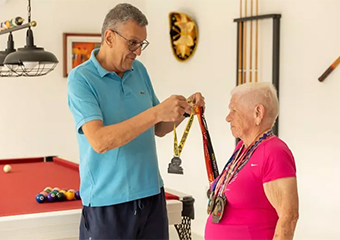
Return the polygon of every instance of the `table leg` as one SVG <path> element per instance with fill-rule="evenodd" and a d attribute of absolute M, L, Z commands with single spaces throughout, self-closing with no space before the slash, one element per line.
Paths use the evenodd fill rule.
<path fill-rule="evenodd" d="M 191 240 L 191 218 L 187 216 L 184 216 L 183 215 L 181 224 L 175 224 L 175 227 L 176 229 L 180 240 Z"/>

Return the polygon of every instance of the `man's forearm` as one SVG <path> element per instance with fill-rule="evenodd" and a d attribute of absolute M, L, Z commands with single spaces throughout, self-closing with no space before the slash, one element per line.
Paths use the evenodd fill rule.
<path fill-rule="evenodd" d="M 292 240 L 294 235 L 294 232 L 296 227 L 297 221 L 297 217 L 296 217 L 290 216 L 292 217 L 279 218 L 278 222 L 277 223 L 273 240 Z"/>
<path fill-rule="evenodd" d="M 117 148 L 126 144 L 131 141 L 157 123 L 157 117 L 154 109 L 150 109 L 132 118 L 127 120 L 120 123 L 107 126 L 100 128 L 96 133 L 96 149 L 94 146 L 94 150 L 100 153 L 103 153 L 109 150 Z"/>
<path fill-rule="evenodd" d="M 156 124 L 155 129 L 155 135 L 159 137 L 163 137 L 164 136 L 170 132 L 173 131 L 174 125 L 174 123 L 172 122 L 160 122 Z M 176 126 L 180 125 L 180 123 L 186 118 L 184 117 L 177 121 L 175 122 Z"/>

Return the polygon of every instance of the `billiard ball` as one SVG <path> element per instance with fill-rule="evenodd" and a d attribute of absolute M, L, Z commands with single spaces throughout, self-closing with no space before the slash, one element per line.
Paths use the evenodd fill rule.
<path fill-rule="evenodd" d="M 52 191 L 56 190 L 58 193 L 60 190 L 60 188 L 56 187 L 52 189 Z"/>
<path fill-rule="evenodd" d="M 75 192 L 71 191 L 67 191 L 65 194 L 67 200 L 74 200 L 75 198 Z"/>
<path fill-rule="evenodd" d="M 52 188 L 50 187 L 46 187 L 43 191 L 50 193 L 52 190 Z"/>
<path fill-rule="evenodd" d="M 56 195 L 57 201 L 65 201 L 66 199 L 66 197 L 64 193 L 62 192 L 58 192 Z"/>
<path fill-rule="evenodd" d="M 63 189 L 58 192 L 60 192 L 64 193 L 64 194 L 68 191 Z"/>
<path fill-rule="evenodd" d="M 81 199 L 79 191 L 76 191 L 75 193 L 75 197 L 78 201 L 79 200 Z"/>
<path fill-rule="evenodd" d="M 9 173 L 11 171 L 12 167 L 11 166 L 7 164 L 7 166 L 6 164 L 3 168 L 3 170 L 5 173 Z"/>
<path fill-rule="evenodd" d="M 56 199 L 56 195 L 54 193 L 50 192 L 51 193 L 48 193 L 47 197 L 47 201 L 50 202 L 54 202 Z"/>
<path fill-rule="evenodd" d="M 36 201 L 39 203 L 43 203 L 45 201 L 46 197 L 42 194 L 40 194 L 40 193 L 36 195 Z"/>
<path fill-rule="evenodd" d="M 55 189 L 50 192 L 53 193 L 56 195 L 59 191 Z"/>
<path fill-rule="evenodd" d="M 44 191 L 40 192 L 40 194 L 45 195 L 43 196 L 47 197 L 48 193 Z"/>

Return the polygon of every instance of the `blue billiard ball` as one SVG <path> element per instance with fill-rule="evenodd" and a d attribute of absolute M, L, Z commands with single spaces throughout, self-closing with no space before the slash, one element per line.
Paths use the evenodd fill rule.
<path fill-rule="evenodd" d="M 39 193 L 39 194 L 36 195 L 36 201 L 39 203 L 43 203 L 45 200 L 46 199 L 44 195 Z"/>

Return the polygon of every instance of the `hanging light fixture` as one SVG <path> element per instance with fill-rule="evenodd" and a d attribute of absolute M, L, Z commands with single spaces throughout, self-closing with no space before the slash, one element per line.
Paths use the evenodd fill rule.
<path fill-rule="evenodd" d="M 14 48 L 14 44 L 13 37 L 12 33 L 9 33 L 7 44 L 7 49 L 4 51 L 0 51 L 0 77 L 12 77 L 19 76 L 19 75 L 7 68 L 4 64 L 4 60 L 8 54 L 9 54 L 16 51 Z"/>
<path fill-rule="evenodd" d="M 26 45 L 22 48 L 18 48 L 18 51 L 12 52 L 6 56 L 3 62 L 4 66 L 18 76 L 24 76 L 28 77 L 41 76 L 45 75 L 54 69 L 58 63 L 58 61 L 54 54 L 46 51 L 41 47 L 36 47 L 34 44 L 33 32 L 31 27 L 37 25 L 33 20 L 31 23 L 31 5 L 30 0 L 28 0 L 28 22 L 27 26 L 28 28 L 26 36 Z"/>

